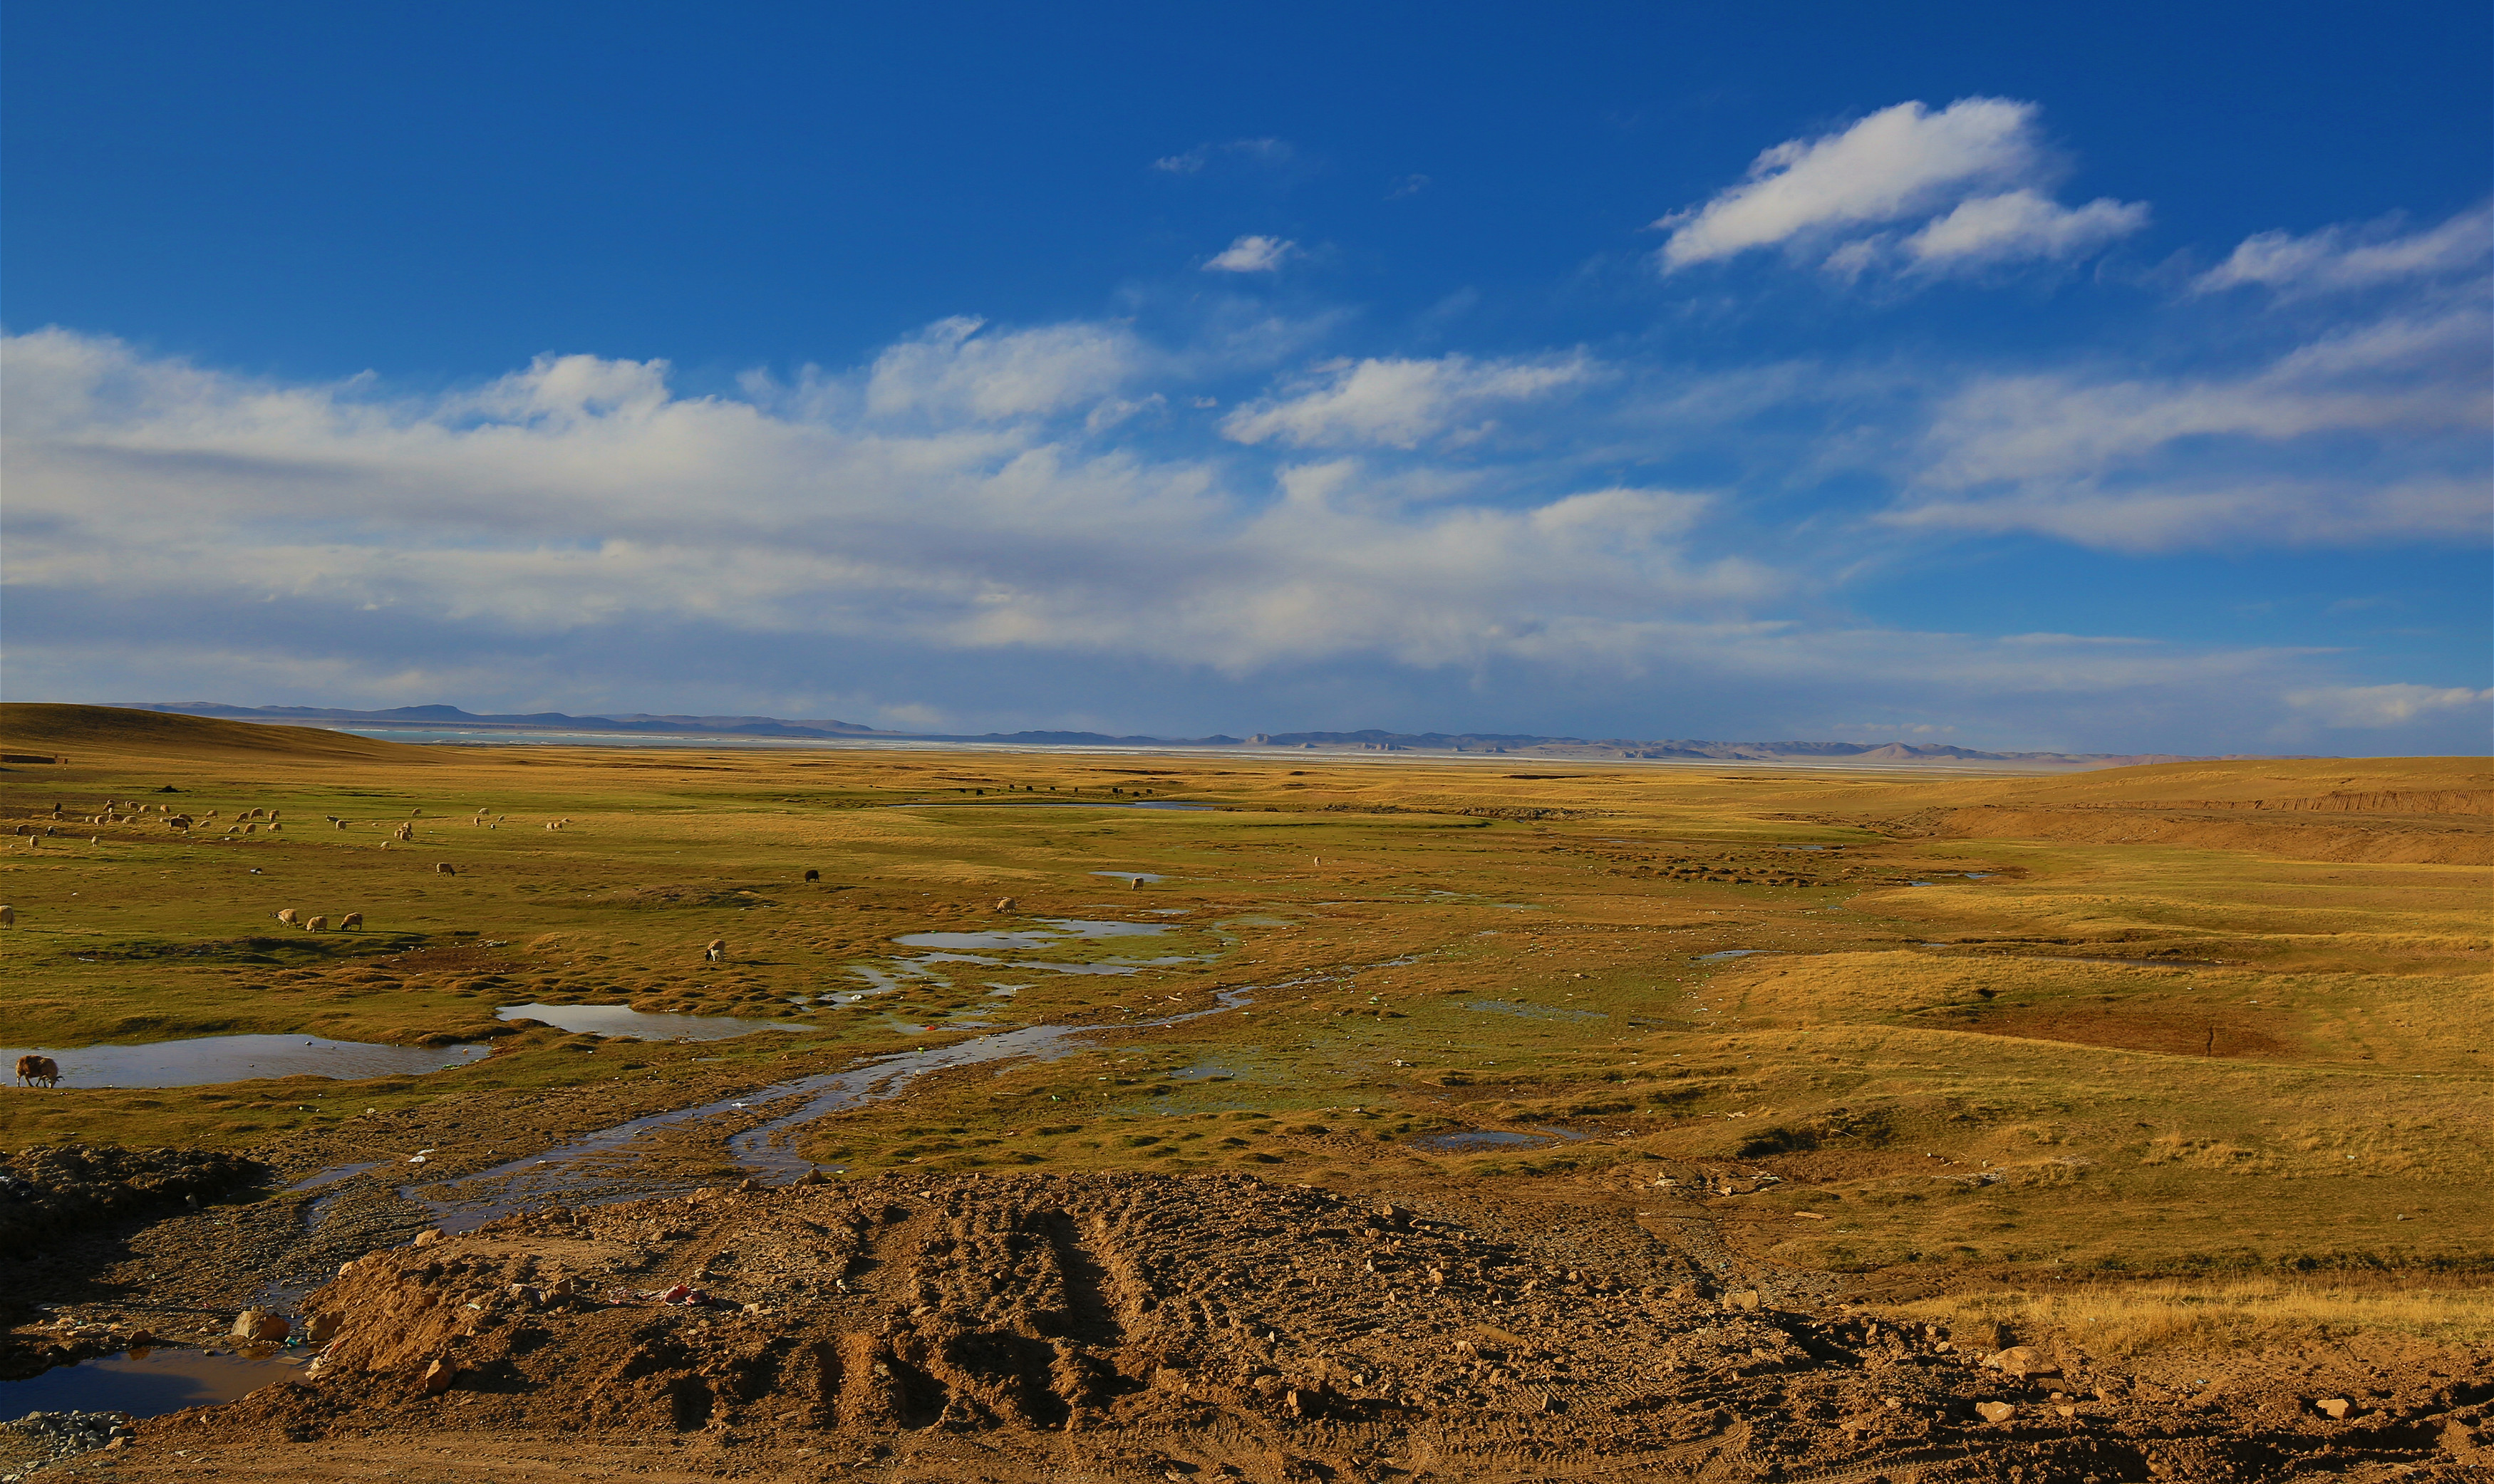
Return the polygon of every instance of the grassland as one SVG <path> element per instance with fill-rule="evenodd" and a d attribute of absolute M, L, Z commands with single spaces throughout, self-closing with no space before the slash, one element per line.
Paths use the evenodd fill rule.
<path fill-rule="evenodd" d="M 489 1059 L 418 1077 L 19 1092 L 0 1104 L 0 1148 L 75 1141 L 249 1148 L 292 1168 L 421 1136 L 471 1168 L 596 1118 L 1024 1023 L 1101 1027 L 1075 1055 L 942 1075 L 810 1130 L 806 1152 L 833 1167 L 1244 1169 L 1351 1191 L 1463 1190 L 1471 1199 L 1684 1204 L 1713 1263 L 1838 1276 L 1862 1297 L 2144 1337 L 2295 1332 L 2333 1303 L 2348 1324 L 2483 1342 L 2494 1215 L 2489 771 L 2476 759 L 2175 765 L 2053 778 L 1227 755 L 418 749 L 291 729 L 15 705 L 0 712 L 0 746 L 70 759 L 0 772 L 4 876 L 8 1043 L 47 1048 L 252 1032 L 409 1044 L 497 1037 Z M 688 1046 L 608 1041 L 496 1021 L 496 1007 L 530 1001 L 760 1016 L 806 1027 Z M 1038 968 L 924 958 L 907 934 L 1025 932 L 1053 919 L 1160 924 L 1158 936 L 1052 942 L 1042 954 L 967 951 Z M 1543 1127 L 1573 1136 L 1535 1149 L 1435 1153 L 1412 1142 L 1431 1131 Z M 2435 1276 L 2449 1321 L 2367 1302 L 2363 1285 Z M 302 933 L 272 915 L 361 912 L 361 932 Z M 2258 1315 L 2249 1331 L 2172 1316 Z"/>

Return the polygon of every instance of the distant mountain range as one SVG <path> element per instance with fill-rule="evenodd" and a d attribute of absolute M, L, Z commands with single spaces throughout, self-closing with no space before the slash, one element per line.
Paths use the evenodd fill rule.
<path fill-rule="evenodd" d="M 1374 729 L 1347 732 L 1299 732 L 1176 739 L 1038 730 L 970 735 L 893 732 L 835 719 L 790 720 L 760 716 L 648 714 L 576 716 L 558 712 L 478 714 L 441 704 L 373 711 L 302 707 L 244 707 L 193 701 L 189 703 L 120 703 L 134 709 L 234 719 L 356 726 L 438 727 L 508 732 L 575 732 L 736 738 L 880 740 L 1087 746 L 1188 746 L 1507 755 L 1586 761 L 1635 759 L 1776 763 L 1815 760 L 1889 763 L 1994 762 L 2079 769 L 2210 760 L 2173 754 L 2095 754 L 1983 751 L 1937 743 L 1805 742 L 1726 742 L 1693 740 L 1595 740 L 1524 734 L 1402 734 Z"/>

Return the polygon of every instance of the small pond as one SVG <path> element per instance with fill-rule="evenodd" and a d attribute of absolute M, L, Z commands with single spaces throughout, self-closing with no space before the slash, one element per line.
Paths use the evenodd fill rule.
<path fill-rule="evenodd" d="M 0 1047 L 0 1064 L 13 1065 L 17 1056 L 30 1053 L 51 1057 L 61 1068 L 61 1087 L 175 1087 L 309 1075 L 347 1079 L 428 1073 L 463 1065 L 487 1055 L 490 1047 L 478 1044 L 436 1047 L 399 1046 L 284 1035 L 243 1035 L 189 1039 L 130 1045 L 101 1045 L 78 1048 Z"/>
<path fill-rule="evenodd" d="M 903 935 L 894 940 L 906 947 L 962 951 L 1039 952 L 1067 940 L 1161 935 L 1171 931 L 1174 924 L 1043 918 L 1041 927 L 1013 931 L 982 932 L 928 932 Z"/>
<path fill-rule="evenodd" d="M 0 1420 L 19 1418 L 32 1411 L 122 1411 L 137 1418 L 159 1416 L 188 1408 L 227 1403 L 261 1386 L 300 1377 L 308 1354 L 271 1354 L 259 1358 L 230 1352 L 141 1348 L 49 1370 L 28 1379 L 0 1381 Z"/>
<path fill-rule="evenodd" d="M 501 1007 L 497 1018 L 536 1020 L 568 1032 L 648 1041 L 681 1042 L 724 1040 L 767 1030 L 803 1031 L 814 1029 L 809 1025 L 728 1016 L 640 1013 L 624 1005 L 565 1005 L 523 1004 Z"/>

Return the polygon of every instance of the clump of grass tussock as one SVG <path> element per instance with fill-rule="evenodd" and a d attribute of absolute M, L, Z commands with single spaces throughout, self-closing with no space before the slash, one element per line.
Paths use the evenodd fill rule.
<path fill-rule="evenodd" d="M 1946 1295 L 1901 1306 L 1904 1316 L 1947 1323 L 1960 1334 L 2005 1344 L 2065 1341 L 2095 1356 L 2144 1359 L 2171 1353 L 2287 1347 L 2387 1333 L 2437 1344 L 2479 1347 L 2494 1343 L 2494 1286 L 2427 1287 L 2387 1279 L 2377 1282 L 2247 1278 L 2216 1282 L 2168 1281 L 2074 1287 L 2066 1292 L 1994 1291 Z"/>

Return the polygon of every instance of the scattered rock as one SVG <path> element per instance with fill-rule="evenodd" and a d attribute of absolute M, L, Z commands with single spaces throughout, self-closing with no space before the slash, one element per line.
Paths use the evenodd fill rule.
<path fill-rule="evenodd" d="M 288 1337 L 291 1327 L 288 1319 L 283 1316 L 257 1309 L 242 1311 L 229 1330 L 232 1338 L 257 1343 L 281 1343 Z"/>
<path fill-rule="evenodd" d="M 2334 1420 L 2342 1420 L 2351 1414 L 2354 1409 L 2352 1402 L 2344 1398 L 2332 1398 L 2317 1401 L 2314 1405 L 2316 1409 L 2325 1415 Z"/>
<path fill-rule="evenodd" d="M 458 1374 L 457 1369 L 445 1360 L 436 1359 L 427 1366 L 420 1378 L 420 1389 L 425 1396 L 435 1396 L 446 1392 L 455 1384 Z"/>
<path fill-rule="evenodd" d="M 2018 1346 L 2003 1349 L 1986 1358 L 1981 1364 L 2020 1378 L 2061 1375 L 2058 1364 L 2028 1346 Z"/>
<path fill-rule="evenodd" d="M 1985 1422 L 1996 1424 L 2007 1421 L 2016 1414 L 2017 1408 L 2014 1405 L 2002 1402 L 1991 1401 L 1976 1404 L 1974 1410 Z"/>
<path fill-rule="evenodd" d="M 414 1238 L 411 1245 L 418 1248 L 433 1246 L 442 1240 L 443 1234 L 438 1227 L 418 1233 Z"/>

